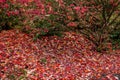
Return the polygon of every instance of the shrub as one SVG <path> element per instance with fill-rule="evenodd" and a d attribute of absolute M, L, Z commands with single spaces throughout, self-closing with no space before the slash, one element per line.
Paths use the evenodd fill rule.
<path fill-rule="evenodd" d="M 21 25 L 21 21 L 23 20 L 23 17 L 20 16 L 20 13 L 19 6 L 12 3 L 12 1 L 8 0 L 0 0 L 0 30 L 4 30 L 3 29 L 7 30 L 12 28 L 16 26 L 17 25 Z"/>
<path fill-rule="evenodd" d="M 36 29 L 39 30 L 39 31 L 35 33 L 35 35 L 34 39 L 36 40 L 37 38 L 41 38 L 43 36 L 51 36 L 55 35 L 58 36 L 62 36 L 62 31 L 64 31 L 62 27 L 63 27 L 61 23 L 59 21 L 57 22 L 54 20 L 57 18 L 53 18 L 56 16 L 54 15 L 50 15 L 49 17 L 41 20 L 39 19 L 34 20 L 34 22 L 33 22 Z"/>
<path fill-rule="evenodd" d="M 106 1 L 100 0 L 73 0 L 59 0 L 59 1 L 57 0 L 59 6 L 56 7 L 55 4 L 55 2 L 52 3 L 52 7 L 55 11 L 59 18 L 58 20 L 60 20 L 63 24 L 61 25 L 66 26 L 73 30 L 76 29 L 95 44 L 96 46 L 96 50 L 100 51 L 105 50 L 107 49 L 107 43 L 109 43 L 111 41 L 109 37 L 111 33 L 115 31 L 116 28 L 120 27 L 119 25 L 120 23 L 119 19 L 120 15 L 120 1 L 118 0 L 104 0 Z M 48 0 L 51 1 L 55 1 L 53 0 Z M 56 20 L 53 21 L 56 22 Z M 64 28 L 66 28 L 65 26 Z M 105 45 L 106 47 L 104 47 Z M 60 18 L 61 17 L 63 18 Z"/>
<path fill-rule="evenodd" d="M 58 2 L 55 0 L 45 0 L 47 1 L 43 1 L 42 4 L 45 5 L 43 9 L 44 13 L 44 14 L 33 15 L 32 18 L 32 19 L 33 20 L 29 21 L 32 26 L 32 28 L 35 28 L 40 31 L 37 31 L 35 32 L 36 36 L 35 34 L 35 39 L 36 39 L 42 36 L 51 36 L 53 35 L 62 36 L 62 32 L 66 30 L 65 24 L 66 25 L 65 21 L 66 19 L 66 14 L 65 16 L 66 12 L 66 9 L 63 8 L 65 8 L 64 4 L 60 4 L 62 3 L 58 1 Z M 35 6 L 35 10 L 37 9 Z M 37 3 L 33 4 L 36 5 L 36 4 Z M 32 21 L 32 25 L 31 23 Z"/>
<path fill-rule="evenodd" d="M 51 4 L 54 6 L 52 6 L 56 11 L 57 15 L 61 15 L 58 17 L 62 16 L 62 20 L 61 20 L 64 26 L 68 26 L 69 28 L 73 30 L 76 29 L 86 37 L 93 42 L 96 46 L 96 50 L 100 51 L 102 50 L 106 50 L 107 48 L 102 46 L 106 46 L 107 42 L 111 41 L 110 40 L 109 36 L 111 32 L 115 31 L 116 28 L 119 27 L 119 23 L 120 23 L 119 19 L 120 15 L 120 1 L 118 0 L 104 0 L 106 1 L 100 0 L 73 0 L 60 0 L 58 1 L 59 5 L 60 6 L 56 7 L 53 5 L 55 2 Z M 53 1 L 55 0 L 50 0 Z"/>
<path fill-rule="evenodd" d="M 120 1 L 118 0 L 103 0 L 105 1 L 101 0 L 85 0 L 81 2 L 81 5 L 79 5 L 76 3 L 77 6 L 74 6 L 75 13 L 73 14 L 77 14 L 75 16 L 76 20 L 78 23 L 77 30 L 78 28 L 80 32 L 90 40 L 96 45 L 96 50 L 100 51 L 105 50 L 107 49 L 104 46 L 106 43 L 110 41 L 109 34 L 117 30 L 115 29 L 119 27 L 120 21 Z"/>

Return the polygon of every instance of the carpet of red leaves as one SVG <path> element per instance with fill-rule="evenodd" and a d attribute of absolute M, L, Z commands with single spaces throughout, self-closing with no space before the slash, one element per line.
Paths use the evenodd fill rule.
<path fill-rule="evenodd" d="M 89 41 L 82 36 L 83 35 L 72 33 L 74 32 L 66 32 L 64 36 L 62 38 L 54 36 L 48 37 L 44 37 L 41 39 L 33 42 L 33 38 L 28 35 L 17 30 L 11 30 L 7 31 L 2 31 L 0 34 L 0 80 L 120 80 L 120 50 L 111 52 L 111 54 L 105 54 L 99 53 L 94 50 L 94 45 Z"/>

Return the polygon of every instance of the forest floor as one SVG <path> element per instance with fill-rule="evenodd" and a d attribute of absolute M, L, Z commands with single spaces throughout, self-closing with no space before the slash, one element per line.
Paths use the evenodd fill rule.
<path fill-rule="evenodd" d="M 111 54 L 101 53 L 96 52 L 94 49 L 95 46 L 88 40 L 81 35 L 73 32 L 66 32 L 64 33 L 64 37 L 50 36 L 52 37 L 43 37 L 42 39 L 35 41 L 33 39 L 30 35 L 21 32 L 16 30 L 10 30 L 8 31 L 2 31 L 0 34 L 0 80 L 120 80 L 120 50 L 112 51 Z"/>

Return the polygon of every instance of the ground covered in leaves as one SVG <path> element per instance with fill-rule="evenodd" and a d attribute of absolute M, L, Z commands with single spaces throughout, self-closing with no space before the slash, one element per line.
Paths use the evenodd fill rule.
<path fill-rule="evenodd" d="M 20 32 L 16 30 L 10 30 L 8 31 L 2 31 L 0 34 L 0 80 L 119 80 L 120 78 L 120 52 L 119 50 L 110 52 L 114 54 L 105 54 L 99 53 L 94 50 L 94 45 L 89 41 L 82 36 L 83 35 L 76 34 L 72 32 L 66 32 L 64 37 L 58 37 L 54 36 L 48 37 L 44 37 L 40 40 L 34 41 L 32 37 L 27 34 Z"/>

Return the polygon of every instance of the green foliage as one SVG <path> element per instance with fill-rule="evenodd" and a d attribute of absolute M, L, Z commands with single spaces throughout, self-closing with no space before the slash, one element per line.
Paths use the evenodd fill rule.
<path fill-rule="evenodd" d="M 119 48 L 120 48 L 120 29 L 116 30 L 113 30 L 115 31 L 111 33 L 110 36 L 111 41 L 113 45 L 113 47 L 114 49 Z"/>
<path fill-rule="evenodd" d="M 7 78 L 11 80 L 15 80 L 16 76 L 15 78 L 15 75 L 11 74 L 12 75 L 8 75 Z"/>
<path fill-rule="evenodd" d="M 49 15 L 46 19 L 42 20 L 38 19 L 34 20 L 34 27 L 40 30 L 37 34 L 36 32 L 36 36 L 35 34 L 34 39 L 35 40 L 38 38 L 40 38 L 44 36 L 54 36 L 54 35 L 58 36 L 62 36 L 62 32 L 64 31 L 63 23 L 60 21 L 55 20 L 58 18 L 56 17 L 60 18 L 56 15 Z"/>
<path fill-rule="evenodd" d="M 20 76 L 18 80 L 26 80 L 25 76 Z"/>
<path fill-rule="evenodd" d="M 42 58 L 40 61 L 40 63 L 46 64 L 45 63 L 47 62 L 46 58 Z"/>

